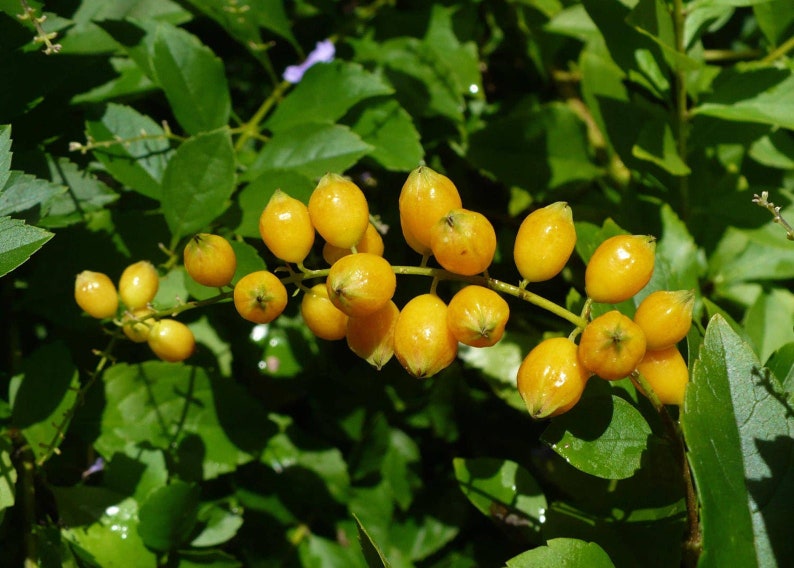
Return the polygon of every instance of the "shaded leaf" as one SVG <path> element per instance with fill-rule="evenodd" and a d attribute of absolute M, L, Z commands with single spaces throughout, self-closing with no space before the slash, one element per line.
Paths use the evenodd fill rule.
<path fill-rule="evenodd" d="M 239 514 L 217 505 L 213 504 L 204 504 L 198 512 L 198 521 L 205 524 L 200 533 L 190 542 L 191 546 L 198 547 L 207 547 L 216 546 L 228 541 L 234 537 L 243 523 L 243 517 Z"/>
<path fill-rule="evenodd" d="M 196 524 L 199 505 L 200 487 L 192 484 L 177 480 L 151 493 L 148 499 L 142 503 L 139 513 L 138 533 L 146 546 L 156 551 L 165 552 L 175 549 L 186 540 Z"/>
<path fill-rule="evenodd" d="M 163 177 L 162 205 L 165 218 L 173 235 L 182 236 L 197 232 L 206 227 L 225 210 L 228 200 L 235 188 L 235 155 L 229 132 L 223 130 L 192 137 L 180 146 L 169 162 Z"/>
<path fill-rule="evenodd" d="M 6 184 L 11 172 L 12 153 L 11 150 L 12 143 L 11 136 L 11 125 L 0 125 L 0 188 L 4 188 Z"/>
<path fill-rule="evenodd" d="M 354 514 L 353 516 L 356 522 L 359 540 L 368 568 L 390 568 L 390 564 L 388 560 L 381 551 L 377 544 L 371 537 L 363 525 L 358 517 Z"/>
<path fill-rule="evenodd" d="M 38 205 L 45 215 L 53 198 L 65 192 L 65 187 L 40 178 L 18 171 L 11 171 L 5 185 L 0 190 L 0 216 L 24 212 Z"/>
<path fill-rule="evenodd" d="M 791 292 L 781 289 L 773 289 L 766 293 L 760 294 L 755 302 L 746 313 L 743 324 L 761 361 L 765 361 L 776 351 L 784 345 L 794 340 L 794 296 Z"/>
<path fill-rule="evenodd" d="M 0 217 L 0 278 L 25 262 L 48 241 L 55 235 L 37 227 L 26 225 L 22 220 L 5 217 Z"/>
<path fill-rule="evenodd" d="M 408 171 L 414 168 L 424 157 L 424 150 L 420 141 L 420 135 L 417 131 L 409 114 L 394 100 L 386 100 L 380 99 L 376 101 L 368 101 L 356 114 L 353 120 L 352 129 L 367 143 L 374 147 L 368 156 L 388 170 L 401 171 Z"/>
<path fill-rule="evenodd" d="M 64 158 L 60 158 L 56 161 L 51 159 L 48 163 L 53 180 L 66 187 L 66 192 L 56 195 L 50 204 L 47 216 L 39 223 L 46 227 L 61 227 L 83 221 L 86 214 L 100 210 L 118 199 L 118 194 L 86 171 L 81 169 L 75 164 Z"/>
<path fill-rule="evenodd" d="M 4 435 L 0 437 L 0 512 L 14 505 L 15 501 L 15 490 L 17 478 L 17 472 L 12 463 L 11 458 L 11 454 L 14 449 L 10 439 Z"/>
<path fill-rule="evenodd" d="M 556 538 L 548 541 L 545 545 L 526 552 L 510 559 L 506 563 L 508 568 L 531 568 L 539 566 L 546 568 L 612 568 L 614 565 L 607 554 L 597 543 L 568 538 Z"/>

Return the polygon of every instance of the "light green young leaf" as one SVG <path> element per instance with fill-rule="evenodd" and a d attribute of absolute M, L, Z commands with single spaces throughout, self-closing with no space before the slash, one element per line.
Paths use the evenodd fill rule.
<path fill-rule="evenodd" d="M 790 558 L 794 552 L 794 542 L 790 537 L 790 500 L 794 492 L 794 446 L 791 442 L 794 431 L 794 414 L 778 380 L 762 366 L 750 347 L 736 334 L 722 317 L 716 316 L 710 320 L 686 396 L 682 420 L 691 466 L 699 495 L 703 546 L 701 565 L 773 566 L 776 558 Z"/>
<path fill-rule="evenodd" d="M 554 419 L 541 436 L 541 440 L 580 471 L 606 479 L 622 479 L 630 477 L 640 468 L 643 454 L 647 450 L 651 433 L 649 424 L 637 409 L 621 397 L 600 395 L 583 399 L 570 411 Z"/>
<path fill-rule="evenodd" d="M 274 132 L 283 131 L 302 123 L 334 123 L 356 104 L 368 98 L 393 93 L 393 89 L 379 76 L 364 69 L 360 64 L 342 61 L 334 61 L 329 63 L 317 64 L 308 69 L 301 81 L 283 100 L 265 125 L 269 129 Z"/>
<path fill-rule="evenodd" d="M 215 132 L 201 134 L 189 139 L 179 147 L 169 162 L 163 177 L 162 207 L 168 226 L 174 236 L 185 236 L 205 228 L 222 213 L 235 187 L 235 155 L 228 130 L 220 130 Z"/>
<path fill-rule="evenodd" d="M 334 124 L 305 123 L 277 133 L 265 146 L 247 172 L 245 178 L 250 181 L 269 170 L 290 170 L 305 177 L 316 179 L 330 171 L 343 172 L 353 165 L 362 157 L 371 151 L 373 148 L 347 127 Z"/>
<path fill-rule="evenodd" d="M 756 301 L 745 314 L 744 326 L 761 361 L 765 361 L 776 351 L 784 345 L 794 340 L 794 294 L 784 289 L 774 288 L 770 291 L 759 295 Z"/>
<path fill-rule="evenodd" d="M 0 435 L 0 512 L 13 506 L 15 502 L 15 490 L 17 478 L 17 472 L 11 460 L 11 454 L 14 450 L 11 440 L 6 435 Z"/>
<path fill-rule="evenodd" d="M 55 235 L 37 227 L 26 225 L 24 221 L 7 217 L 0 217 L 0 278 L 25 262 L 48 241 Z"/>
<path fill-rule="evenodd" d="M 545 568 L 613 568 L 614 565 L 605 551 L 596 543 L 570 538 L 557 538 L 547 541 L 546 545 L 523 553 L 507 561 L 507 568 L 532 568 L 541 566 Z"/>
<path fill-rule="evenodd" d="M 150 198 L 160 200 L 162 192 L 161 185 L 166 166 L 173 152 L 162 128 L 150 118 L 127 106 L 111 103 L 106 106 L 101 116 L 86 123 L 87 135 L 97 142 L 105 142 L 117 140 L 129 140 L 131 141 L 93 149 L 92 154 L 104 165 L 108 172 L 122 184 Z"/>
<path fill-rule="evenodd" d="M 759 27 L 771 46 L 778 46 L 785 42 L 790 35 L 790 30 L 793 23 L 794 25 L 794 4 L 787 0 L 772 0 L 765 2 L 756 2 L 753 6 L 753 12 Z"/>
<path fill-rule="evenodd" d="M 223 507 L 213 503 L 206 503 L 201 506 L 198 513 L 198 522 L 204 525 L 200 533 L 189 543 L 194 547 L 207 547 L 216 546 L 228 541 L 236 535 L 239 529 L 243 524 L 243 518 L 241 514 L 229 510 Z"/>
<path fill-rule="evenodd" d="M 152 66 L 157 82 L 163 89 L 176 118 L 186 131 L 193 134 L 214 130 L 227 125 L 231 109 L 231 100 L 223 63 L 209 48 L 201 44 L 196 37 L 181 29 L 161 22 L 158 26 L 153 45 Z"/>

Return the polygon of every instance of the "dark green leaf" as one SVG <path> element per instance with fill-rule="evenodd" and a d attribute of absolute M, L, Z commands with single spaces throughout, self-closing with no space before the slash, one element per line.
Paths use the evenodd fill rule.
<path fill-rule="evenodd" d="M 231 104 L 229 91 L 222 61 L 196 38 L 184 30 L 165 24 L 159 24 L 153 46 L 152 65 L 158 83 L 163 89 L 176 118 L 186 131 L 193 134 L 214 130 L 226 125 L 230 115 Z"/>
<path fill-rule="evenodd" d="M 367 71 L 359 64 L 341 61 L 314 65 L 307 71 L 301 81 L 279 106 L 265 126 L 275 132 L 283 131 L 302 123 L 334 123 L 356 104 L 363 100 L 374 96 L 391 94 L 393 90 L 381 77 Z"/>
<path fill-rule="evenodd" d="M 312 179 L 316 179 L 328 172 L 343 172 L 372 150 L 371 146 L 364 141 L 347 127 L 341 125 L 304 123 L 277 133 L 264 148 L 246 174 L 247 180 L 252 180 L 269 170 L 291 170 L 295 173 Z"/>
<path fill-rule="evenodd" d="M 11 171 L 12 154 L 11 149 L 12 142 L 11 137 L 11 126 L 7 125 L 0 126 L 0 188 L 4 188 L 10 175 Z"/>
<path fill-rule="evenodd" d="M 640 412 L 624 399 L 613 395 L 584 398 L 570 411 L 554 419 L 542 435 L 541 440 L 575 467 L 589 474 L 608 479 L 623 479 L 632 476 L 640 467 L 643 454 L 647 449 L 651 432 L 650 426 Z"/>
<path fill-rule="evenodd" d="M 667 120 L 648 120 L 641 128 L 636 142 L 632 150 L 634 157 L 651 162 L 675 176 L 682 176 L 690 174 L 690 169 L 679 155 L 676 141 L 671 127 Z"/>
<path fill-rule="evenodd" d="M 545 512 L 548 506 L 546 498 L 541 488 L 529 472 L 514 462 L 490 458 L 475 458 L 471 459 L 455 458 L 453 464 L 457 481 L 462 491 L 477 509 L 498 524 L 508 527 L 521 527 L 521 536 L 537 543 L 541 541 L 541 528 L 545 518 Z"/>
<path fill-rule="evenodd" d="M 787 0 L 772 0 L 765 2 L 753 2 L 753 12 L 759 27 L 771 45 L 772 46 L 779 46 L 790 36 L 791 26 L 794 25 L 794 6 Z"/>
<path fill-rule="evenodd" d="M 37 458 L 44 456 L 50 443 L 54 441 L 56 449 L 62 440 L 57 433 L 57 426 L 64 425 L 66 413 L 76 402 L 79 385 L 77 370 L 72 361 L 70 352 L 63 343 L 57 342 L 44 345 L 28 357 L 24 363 L 21 375 L 21 382 L 14 396 L 12 421 L 16 428 L 21 429 L 33 452 Z"/>
<path fill-rule="evenodd" d="M 548 541 L 545 545 L 526 552 L 507 561 L 507 568 L 531 568 L 541 566 L 545 568 L 612 568 L 614 565 L 607 554 L 597 543 L 568 538 L 556 538 Z"/>
<path fill-rule="evenodd" d="M 10 439 L 4 435 L 0 435 L 0 511 L 13 506 L 15 502 L 15 490 L 17 478 L 17 472 L 11 461 L 11 454 L 14 449 Z"/>
<path fill-rule="evenodd" d="M 142 503 L 139 513 L 138 533 L 146 546 L 154 550 L 164 552 L 174 550 L 186 540 L 196 523 L 199 505 L 200 487 L 180 481 L 176 481 L 151 493 L 148 499 Z"/>
<path fill-rule="evenodd" d="M 152 491 L 165 485 L 168 480 L 168 471 L 164 451 L 157 449 L 148 449 L 136 447 L 127 447 L 128 453 L 116 453 L 112 455 L 103 468 L 103 482 L 106 487 L 125 495 L 132 495 L 139 502 L 143 502 Z"/>
<path fill-rule="evenodd" d="M 197 551 L 195 550 L 181 550 L 179 553 L 179 568 L 242 568 L 243 564 L 233 556 L 222 551 L 218 550 Z"/>
<path fill-rule="evenodd" d="M 37 227 L 26 225 L 22 220 L 0 217 L 0 278 L 25 262 L 48 241 L 52 238 L 54 234 Z"/>
<path fill-rule="evenodd" d="M 756 301 L 747 312 L 743 324 L 761 361 L 766 361 L 770 355 L 787 343 L 794 341 L 794 296 L 791 292 L 781 289 L 772 289 L 767 293 L 759 295 Z"/>
<path fill-rule="evenodd" d="M 128 142 L 96 147 L 91 152 L 102 163 L 111 175 L 124 185 L 148 197 L 159 200 L 162 193 L 161 185 L 166 166 L 173 152 L 162 128 L 150 118 L 130 107 L 116 104 L 108 104 L 100 118 L 86 122 L 87 134 L 96 142 L 111 142 L 115 140 L 130 140 Z"/>
<path fill-rule="evenodd" d="M 388 560 L 381 551 L 378 545 L 371 537 L 357 516 L 353 515 L 357 527 L 359 540 L 368 568 L 390 568 L 390 564 Z"/>
<path fill-rule="evenodd" d="M 728 564 L 748 566 L 767 566 L 775 564 L 775 558 L 788 558 L 794 553 L 794 542 L 789 538 L 788 501 L 794 493 L 794 470 L 791 466 L 794 450 L 791 441 L 794 430 L 794 413 L 777 380 L 761 365 L 751 349 L 719 315 L 709 321 L 703 344 L 693 370 L 692 382 L 687 390 L 682 423 L 689 452 L 689 459 L 700 501 L 703 550 L 701 561 L 714 566 Z"/>
<path fill-rule="evenodd" d="M 789 399 L 791 399 L 791 393 L 794 393 L 794 343 L 790 343 L 777 350 L 767 362 L 768 367 L 772 373 L 779 381 L 783 388 L 784 392 L 789 393 Z"/>
<path fill-rule="evenodd" d="M 19 171 L 11 171 L 4 187 L 0 188 L 0 216 L 24 212 L 38 205 L 46 213 L 52 198 L 64 193 L 66 189 L 63 185 L 59 185 L 46 180 L 37 178 Z"/>
<path fill-rule="evenodd" d="M 86 171 L 79 169 L 77 165 L 64 158 L 60 158 L 56 161 L 52 160 L 48 161 L 52 179 L 61 185 L 66 186 L 66 192 L 55 196 L 50 204 L 48 214 L 39 224 L 47 227 L 61 227 L 83 221 L 87 214 L 103 209 L 107 205 L 117 200 L 119 195 Z"/>
<path fill-rule="evenodd" d="M 749 155 L 754 159 L 760 163 L 767 166 L 786 170 L 794 168 L 794 139 L 790 131 L 782 130 L 776 130 L 756 141 L 750 146 Z"/>
<path fill-rule="evenodd" d="M 235 187 L 235 156 L 229 132 L 224 130 L 194 136 L 181 145 L 169 162 L 163 177 L 162 205 L 165 217 L 172 234 L 182 236 L 197 232 L 206 227 L 223 211 Z"/>
<path fill-rule="evenodd" d="M 373 146 L 369 157 L 388 170 L 401 171 L 408 171 L 417 166 L 424 156 L 424 151 L 420 142 L 420 135 L 417 131 L 409 114 L 394 100 L 380 100 L 374 101 L 368 101 L 355 116 L 352 128 L 365 142 Z"/>

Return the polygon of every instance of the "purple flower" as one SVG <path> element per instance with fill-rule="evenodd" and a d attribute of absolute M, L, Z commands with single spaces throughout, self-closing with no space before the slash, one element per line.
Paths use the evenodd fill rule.
<path fill-rule="evenodd" d="M 97 460 L 82 473 L 82 479 L 85 479 L 91 475 L 99 472 L 103 470 L 105 464 L 103 459 L 100 456 Z"/>
<path fill-rule="evenodd" d="M 335 47 L 332 41 L 327 40 L 316 43 L 315 49 L 311 52 L 303 63 L 299 65 L 288 66 L 283 73 L 283 79 L 291 83 L 295 84 L 300 82 L 305 72 L 313 65 L 320 62 L 329 62 L 334 59 L 335 51 Z"/>

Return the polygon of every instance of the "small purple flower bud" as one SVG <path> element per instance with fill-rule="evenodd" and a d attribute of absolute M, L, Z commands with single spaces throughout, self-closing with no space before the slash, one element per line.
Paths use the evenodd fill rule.
<path fill-rule="evenodd" d="M 306 59 L 302 64 L 288 66 L 283 73 L 284 80 L 294 84 L 299 83 L 307 70 L 316 63 L 333 61 L 335 53 L 335 47 L 332 41 L 325 40 L 317 43 L 314 50 L 310 52 Z"/>

